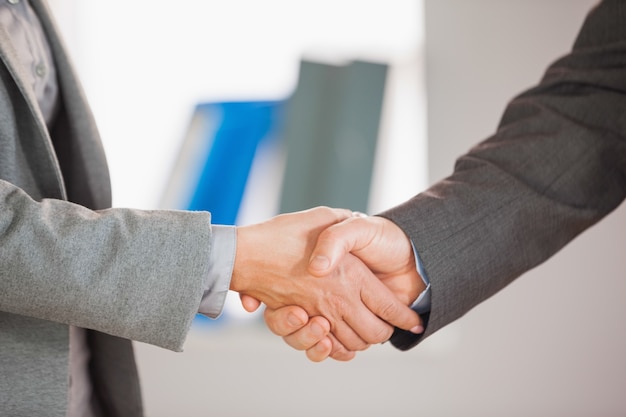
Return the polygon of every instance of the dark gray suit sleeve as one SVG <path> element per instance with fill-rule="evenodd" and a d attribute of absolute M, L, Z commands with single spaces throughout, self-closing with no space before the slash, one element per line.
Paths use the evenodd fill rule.
<path fill-rule="evenodd" d="M 425 334 L 420 337 L 398 330 L 390 341 L 402 350 L 415 346 L 420 340 L 460 317 L 476 305 L 496 293 L 520 275 L 546 260 L 579 234 L 616 208 L 626 196 L 626 2 L 613 0 L 600 3 L 587 17 L 571 53 L 551 65 L 539 85 L 514 98 L 507 107 L 495 134 L 458 159 L 453 174 L 405 203 L 381 214 L 401 226 L 413 240 L 431 280 L 432 290 L 432 306 Z"/>

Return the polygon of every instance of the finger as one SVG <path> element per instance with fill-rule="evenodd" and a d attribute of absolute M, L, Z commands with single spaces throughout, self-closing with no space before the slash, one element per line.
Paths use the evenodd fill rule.
<path fill-rule="evenodd" d="M 317 276 L 322 276 L 327 274 L 335 268 L 343 257 L 348 253 L 366 246 L 372 239 L 374 235 L 374 230 L 366 218 L 352 217 L 344 221 L 331 226 L 321 232 L 317 240 L 316 246 L 313 250 L 309 262 L 308 270 L 311 274 Z"/>
<path fill-rule="evenodd" d="M 332 332 L 347 349 L 352 351 L 361 350 L 367 345 L 381 343 L 387 341 L 393 333 L 393 324 L 385 319 L 389 317 L 403 324 L 400 319 L 405 317 L 399 317 L 386 311 L 385 308 L 394 308 L 399 310 L 403 307 L 413 314 L 409 317 L 419 320 L 419 316 L 403 304 L 358 258 L 349 254 L 345 258 L 341 265 L 337 270 L 337 276 L 329 277 L 331 279 L 347 278 L 354 285 L 357 296 L 356 300 L 352 299 L 343 308 L 342 322 L 336 323 L 337 329 L 331 327 Z M 347 299 L 334 301 L 330 298 L 328 299 L 335 305 L 348 302 Z M 359 345 L 353 338 L 354 333 L 365 343 Z M 348 332 L 342 324 L 349 328 L 352 333 Z M 418 323 L 410 323 L 412 328 Z"/>
<path fill-rule="evenodd" d="M 381 319 L 393 326 L 416 333 L 423 333 L 423 324 L 420 316 L 413 310 L 401 301 L 385 286 L 377 280 L 378 282 L 369 283 L 373 285 L 363 285 L 361 293 L 362 300 L 365 305 L 369 309 Z M 358 327 L 355 331 L 359 332 Z"/>
<path fill-rule="evenodd" d="M 332 351 L 333 347 L 330 337 L 326 337 L 320 341 L 313 346 L 306 350 L 306 354 L 307 358 L 313 362 L 320 362 L 328 358 Z"/>
<path fill-rule="evenodd" d="M 331 323 L 331 334 L 337 339 L 340 344 L 350 351 L 359 351 L 367 349 L 371 343 L 367 341 L 363 336 L 368 337 L 368 335 L 371 330 L 368 326 L 372 325 L 377 327 L 389 327 L 389 335 L 391 335 L 392 331 L 391 327 L 376 317 L 366 308 L 360 308 L 361 311 L 354 313 L 354 315 L 362 318 L 365 324 L 359 324 L 359 326 L 352 327 L 347 321 L 341 320 Z M 358 331 L 354 329 L 359 329 Z"/>
<path fill-rule="evenodd" d="M 331 342 L 332 347 L 331 351 L 329 355 L 332 359 L 339 361 L 350 361 L 356 356 L 356 352 L 347 349 L 331 334 L 327 337 Z"/>
<path fill-rule="evenodd" d="M 244 309 L 246 311 L 251 313 L 255 311 L 260 307 L 261 303 L 260 301 L 252 297 L 247 295 L 239 294 L 240 296 L 240 300 Z"/>
<path fill-rule="evenodd" d="M 381 343 L 389 339 L 393 332 L 393 327 L 382 319 L 374 309 L 385 302 L 391 303 L 395 302 L 400 303 L 391 291 L 357 258 L 348 253 L 340 265 L 333 274 L 319 279 L 319 282 L 336 284 L 336 288 L 325 294 L 320 312 L 331 322 L 331 332 L 349 351 L 360 351 L 375 343 Z M 364 301 L 362 294 L 363 290 L 375 294 L 379 293 L 383 300 L 376 300 L 378 304 L 370 301 L 368 306 Z"/>
<path fill-rule="evenodd" d="M 284 341 L 293 348 L 299 350 L 308 350 L 326 338 L 330 331 L 330 323 L 324 318 L 320 316 L 309 318 L 309 322 L 303 327 L 290 334 L 283 337 Z"/>
<path fill-rule="evenodd" d="M 355 311 L 350 315 L 345 317 L 345 326 L 350 330 L 349 332 L 345 329 L 334 331 L 332 332 L 337 338 L 348 350 L 355 351 L 359 351 L 364 350 L 372 344 L 378 344 L 389 340 L 393 333 L 393 326 L 383 320 L 366 308 L 361 311 Z M 337 326 L 341 329 L 341 325 Z"/>
<path fill-rule="evenodd" d="M 338 208 L 333 208 L 325 206 L 321 206 L 304 211 L 312 212 L 326 219 L 329 224 L 338 223 L 349 218 L 353 216 L 353 211 L 348 209 Z"/>
<path fill-rule="evenodd" d="M 269 329 L 276 335 L 284 337 L 289 335 L 297 331 L 306 325 L 309 321 L 309 317 L 305 310 L 296 306 L 287 306 L 275 310 L 266 308 L 264 312 L 264 319 Z"/>

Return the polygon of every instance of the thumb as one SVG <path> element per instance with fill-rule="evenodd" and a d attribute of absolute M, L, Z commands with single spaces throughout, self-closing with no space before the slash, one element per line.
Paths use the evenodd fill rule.
<path fill-rule="evenodd" d="M 367 245 L 371 240 L 370 232 L 366 222 L 366 218 L 361 218 L 353 217 L 331 226 L 321 232 L 318 238 L 309 260 L 308 272 L 315 276 L 323 276 L 328 274 L 335 269 L 345 255 L 350 252 L 360 249 Z"/>

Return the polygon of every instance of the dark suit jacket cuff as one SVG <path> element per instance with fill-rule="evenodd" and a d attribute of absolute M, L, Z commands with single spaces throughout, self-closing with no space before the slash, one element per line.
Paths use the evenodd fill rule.
<path fill-rule="evenodd" d="M 396 328 L 393 334 L 390 339 L 391 344 L 398 349 L 404 351 L 408 350 L 416 346 L 422 339 L 425 332 L 421 334 L 415 334 L 408 331 Z M 426 329 L 429 321 L 430 312 L 420 314 L 423 322 L 424 329 Z"/>

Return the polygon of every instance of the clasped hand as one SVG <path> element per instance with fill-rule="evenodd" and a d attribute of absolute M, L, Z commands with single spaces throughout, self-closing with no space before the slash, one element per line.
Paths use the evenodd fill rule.
<path fill-rule="evenodd" d="M 304 350 L 311 361 L 320 361 L 329 356 L 338 360 L 351 360 L 356 352 L 390 339 L 394 327 L 419 333 L 423 330 L 420 317 L 409 307 L 424 287 L 417 271 L 410 241 L 398 226 L 384 218 L 355 215 L 349 210 L 320 207 L 309 210 L 277 216 L 263 223 L 237 228 L 237 250 L 230 289 L 239 292 L 244 308 L 254 312 L 262 302 L 267 306 L 264 315 L 268 327 L 295 349 Z"/>

